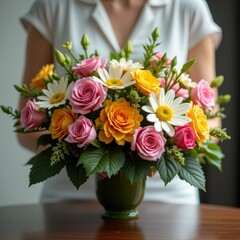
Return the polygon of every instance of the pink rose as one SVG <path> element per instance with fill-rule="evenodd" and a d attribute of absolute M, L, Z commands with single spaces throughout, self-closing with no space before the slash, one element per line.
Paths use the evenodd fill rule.
<path fill-rule="evenodd" d="M 137 151 L 139 156 L 144 159 L 146 160 L 155 161 L 160 158 L 165 150 L 164 145 L 165 147 L 166 140 L 162 132 L 156 132 L 154 126 L 147 126 L 145 127 L 141 127 L 135 131 L 134 135 L 133 136 L 133 140 L 131 146 L 131 150 L 135 151 L 136 150 Z"/>
<path fill-rule="evenodd" d="M 21 126 L 25 128 L 25 131 L 32 130 L 36 128 L 40 127 L 44 120 L 46 115 L 45 112 L 40 111 L 39 112 L 38 107 L 35 102 L 35 101 L 28 100 L 24 108 L 22 109 L 20 118 Z"/>
<path fill-rule="evenodd" d="M 96 131 L 92 123 L 89 119 L 82 115 L 74 122 L 74 123 L 68 126 L 68 130 L 69 134 L 65 139 L 67 142 L 72 143 L 77 143 L 77 145 L 80 149 L 81 148 L 87 145 L 94 140 L 95 140 L 96 136 Z"/>
<path fill-rule="evenodd" d="M 175 137 L 175 144 L 177 147 L 185 150 L 192 149 L 195 147 L 195 142 L 196 140 L 193 129 L 188 125 L 190 124 L 186 124 L 186 125 L 180 127 L 176 127 L 175 132 L 174 139 Z"/>
<path fill-rule="evenodd" d="M 107 95 L 107 88 L 104 88 L 102 84 L 96 81 L 91 77 L 87 77 L 89 78 L 83 78 L 79 80 L 78 80 L 74 83 L 70 92 L 69 100 L 72 107 L 73 112 L 82 114 L 86 114 L 92 111 L 94 111 L 100 108 Z"/>
<path fill-rule="evenodd" d="M 103 60 L 105 61 L 101 62 L 101 57 L 99 56 L 95 57 L 93 57 L 88 59 L 84 59 L 81 63 L 79 63 L 74 67 L 72 69 L 75 73 L 83 77 L 87 77 L 90 76 L 100 68 L 104 68 L 106 66 L 107 60 Z"/>
<path fill-rule="evenodd" d="M 202 108 L 211 110 L 214 105 L 215 105 L 215 100 L 214 102 L 215 97 L 213 89 L 209 86 L 211 85 L 206 81 L 202 79 L 199 83 L 198 83 L 196 88 L 192 89 L 191 93 L 191 97 L 194 103 L 198 105 Z"/>
<path fill-rule="evenodd" d="M 189 97 L 189 93 L 187 89 L 179 89 L 179 83 L 176 83 L 172 88 L 174 91 L 177 97 L 181 97 L 185 98 L 185 99 Z M 166 83 L 165 79 L 163 78 L 159 78 L 160 83 L 160 87 L 165 87 Z M 170 86 L 172 85 L 173 81 L 171 81 Z"/>

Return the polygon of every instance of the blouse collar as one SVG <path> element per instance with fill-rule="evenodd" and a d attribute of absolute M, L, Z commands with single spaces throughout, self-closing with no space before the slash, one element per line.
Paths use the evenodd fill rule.
<path fill-rule="evenodd" d="M 112 46 L 115 52 L 119 52 L 121 50 L 113 30 L 111 24 L 106 16 L 104 8 L 100 0 L 78 0 L 80 1 L 89 4 L 96 5 L 92 13 L 92 17 L 98 25 L 101 30 L 106 37 L 106 38 Z M 131 38 L 137 38 L 141 39 L 142 38 L 141 34 L 145 34 L 141 30 L 142 28 L 146 29 L 151 28 L 154 21 L 154 14 L 152 10 L 152 7 L 161 7 L 167 4 L 168 4 L 169 0 L 147 0 L 146 6 L 144 8 L 139 20 L 134 29 L 130 37 Z"/>
<path fill-rule="evenodd" d="M 152 6 L 157 7 L 162 6 L 168 4 L 168 1 L 170 0 L 147 0 L 147 3 L 151 5 Z M 77 0 L 79 1 L 90 4 L 96 4 L 101 0 Z"/>

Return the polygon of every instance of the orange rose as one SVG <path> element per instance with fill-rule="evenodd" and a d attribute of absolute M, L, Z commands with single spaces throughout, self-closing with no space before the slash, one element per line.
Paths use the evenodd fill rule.
<path fill-rule="evenodd" d="M 148 96 L 150 92 L 154 92 L 157 94 L 159 94 L 160 88 L 160 84 L 159 80 L 155 77 L 154 77 L 150 71 L 138 69 L 131 72 L 134 80 L 136 81 L 136 87 L 143 95 Z"/>
<path fill-rule="evenodd" d="M 206 142 L 209 138 L 210 137 L 208 124 L 207 122 L 207 118 L 200 106 L 196 105 L 195 105 L 191 103 L 191 107 L 187 115 L 189 117 L 193 120 L 188 124 L 193 128 L 196 139 L 197 142 L 199 146 L 202 146 L 202 143 Z"/>
<path fill-rule="evenodd" d="M 47 87 L 46 86 L 46 85 L 44 81 L 43 80 L 43 79 L 47 80 L 49 79 L 49 75 L 52 75 L 53 73 L 54 65 L 52 64 L 48 64 L 44 66 L 43 66 L 39 72 L 37 74 L 32 80 L 30 84 L 30 87 L 32 90 L 37 88 L 41 90 Z"/>
<path fill-rule="evenodd" d="M 54 110 L 54 112 L 52 116 L 51 123 L 49 129 L 52 135 L 52 138 L 55 139 L 57 138 L 60 142 L 62 140 L 64 136 L 68 134 L 68 126 L 73 123 L 76 119 L 77 118 L 75 114 L 68 108 L 64 108 L 62 109 L 58 109 Z"/>
<path fill-rule="evenodd" d="M 123 98 L 121 98 L 115 102 L 107 101 L 104 109 L 100 112 L 100 117 L 96 119 L 95 123 L 96 123 L 97 127 L 100 127 L 100 132 L 99 130 L 98 137 L 99 141 L 105 142 L 107 145 L 115 139 L 118 145 L 124 145 L 125 141 L 130 142 L 132 141 L 135 130 L 139 128 L 140 123 L 143 119 L 143 116 L 139 114 L 139 111 L 133 107 Z"/>

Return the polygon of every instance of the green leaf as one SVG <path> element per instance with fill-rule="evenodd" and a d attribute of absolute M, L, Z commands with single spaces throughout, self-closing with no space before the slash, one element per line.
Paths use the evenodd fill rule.
<path fill-rule="evenodd" d="M 210 156 L 207 154 L 206 154 L 204 158 L 206 159 L 208 163 L 214 166 L 220 171 L 222 171 L 222 161 L 219 161 L 219 159 L 215 159 Z"/>
<path fill-rule="evenodd" d="M 37 140 L 37 149 L 40 145 L 45 146 L 49 144 L 52 144 L 53 140 L 51 134 L 44 134 L 40 136 Z"/>
<path fill-rule="evenodd" d="M 224 158 L 224 155 L 221 150 L 220 146 L 216 144 L 211 143 L 209 144 L 205 144 L 202 146 L 205 151 L 205 154 L 209 154 L 207 155 L 212 156 L 212 158 L 221 160 L 222 159 Z"/>
<path fill-rule="evenodd" d="M 221 159 L 224 158 L 224 155 L 221 150 L 220 146 L 217 146 L 219 145 L 212 143 L 208 143 L 210 144 L 205 144 L 204 143 L 203 148 L 207 153 L 212 155 L 216 157 L 215 158 Z"/>
<path fill-rule="evenodd" d="M 91 144 L 96 147 L 98 148 L 102 147 L 101 146 L 100 142 L 96 139 L 97 140 L 92 141 Z"/>
<path fill-rule="evenodd" d="M 160 175 L 161 178 L 164 182 L 166 186 L 175 176 L 178 172 L 179 167 L 178 166 L 177 161 L 170 159 L 166 156 L 162 155 L 163 156 L 159 159 L 157 161 L 156 165 Z"/>
<path fill-rule="evenodd" d="M 180 165 L 177 161 L 177 163 L 179 166 L 179 170 L 178 174 L 180 178 L 180 179 L 184 180 L 189 183 L 189 184 L 205 191 L 205 181 L 206 183 L 205 177 L 200 164 L 199 164 L 198 160 L 190 156 L 185 156 L 185 164 L 184 166 Z"/>
<path fill-rule="evenodd" d="M 142 159 L 136 155 L 132 159 L 127 159 L 127 160 L 124 165 L 124 170 L 123 168 L 124 173 L 132 183 L 137 180 L 146 178 L 146 177 L 150 171 L 150 167 L 152 166 L 152 162 L 151 161 L 147 161 Z M 130 158 L 130 156 L 128 157 Z"/>
<path fill-rule="evenodd" d="M 29 176 L 30 182 L 29 186 L 30 186 L 37 183 L 45 181 L 45 180 L 58 174 L 65 165 L 65 163 L 67 162 L 63 161 L 58 162 L 51 166 L 51 161 L 50 161 L 52 150 L 51 152 L 51 148 L 48 148 L 37 155 L 30 160 L 32 165 Z"/>
<path fill-rule="evenodd" d="M 219 146 L 216 144 L 210 143 L 212 144 L 205 144 L 203 145 L 204 155 L 205 159 L 207 160 L 209 164 L 213 165 L 218 168 L 217 169 L 221 171 L 222 169 L 222 160 L 224 157 L 224 155 L 221 150 L 220 146 Z"/>
<path fill-rule="evenodd" d="M 90 147 L 84 151 L 81 155 L 79 159 L 78 164 L 83 164 L 84 168 L 85 168 L 87 176 L 88 176 L 95 173 L 107 172 L 109 176 L 113 175 L 119 171 L 119 170 L 123 165 L 125 160 L 125 156 L 123 152 L 118 148 L 115 147 L 111 148 L 100 148 L 96 149 Z"/>
<path fill-rule="evenodd" d="M 85 150 L 81 155 L 77 164 L 78 165 L 83 164 L 84 167 L 86 171 L 87 176 L 91 175 L 94 171 L 104 155 L 106 150 L 103 148 L 99 148 L 95 149 L 90 147 L 86 149 Z"/>
<path fill-rule="evenodd" d="M 196 62 L 196 59 L 191 59 L 187 61 L 182 67 L 181 72 L 188 72 L 193 66 Z"/>
<path fill-rule="evenodd" d="M 82 164 L 81 164 L 77 166 L 77 160 L 76 158 L 74 159 L 70 157 L 69 158 L 67 162 L 66 168 L 68 176 L 70 180 L 77 189 L 79 189 L 80 186 L 87 181 L 88 177 L 86 176 L 86 172 Z"/>
<path fill-rule="evenodd" d="M 34 162 L 37 157 L 37 155 L 33 156 L 33 157 L 28 160 L 30 161 L 26 161 L 28 162 L 24 165 L 33 165 Z"/>

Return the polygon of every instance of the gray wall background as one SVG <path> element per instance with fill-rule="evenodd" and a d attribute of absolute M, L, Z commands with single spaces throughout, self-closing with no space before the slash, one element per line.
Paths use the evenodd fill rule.
<path fill-rule="evenodd" d="M 228 116 L 223 123 L 232 137 L 232 140 L 222 144 L 225 157 L 223 165 L 223 172 L 221 173 L 210 167 L 206 167 L 207 187 L 207 193 L 201 193 L 202 202 L 211 203 L 222 205 L 240 206 L 239 179 L 240 166 L 237 154 L 237 150 L 239 141 L 239 127 L 238 120 L 236 116 L 239 100 L 238 86 L 239 78 L 239 47 L 237 34 L 239 23 L 239 18 L 237 18 L 237 11 L 236 0 L 227 1 L 207 0 L 212 11 L 215 20 L 223 29 L 223 40 L 217 52 L 217 74 L 223 74 L 225 77 L 225 85 L 219 90 L 223 93 L 232 93 L 232 101 L 227 107 L 226 112 Z M 19 18 L 27 11 L 34 0 L 0 0 L 0 76 L 1 80 L 0 95 L 0 104 L 16 107 L 18 99 L 18 94 L 13 87 L 13 84 L 19 84 L 22 78 L 24 62 L 24 51 L 26 34 L 19 22 Z M 42 184 L 40 184 L 28 187 L 28 178 L 29 168 L 24 165 L 31 156 L 31 153 L 19 146 L 13 131 L 13 121 L 6 115 L 0 112 L 0 206 L 19 204 L 34 203 L 38 202 Z"/>
<path fill-rule="evenodd" d="M 0 104 L 16 107 L 18 99 L 18 94 L 13 87 L 13 84 L 19 84 L 22 78 L 24 62 L 24 51 L 26 34 L 19 21 L 19 17 L 23 15 L 29 8 L 33 1 L 34 0 L 1 0 L 0 3 L 0 77 L 1 81 L 0 94 Z M 30 203 L 34 203 L 38 201 L 41 184 L 30 187 L 28 187 L 28 178 L 29 168 L 24 165 L 31 156 L 31 153 L 19 146 L 14 133 L 13 132 L 13 123 L 12 119 L 1 111 L 0 114 L 0 206 Z"/>

